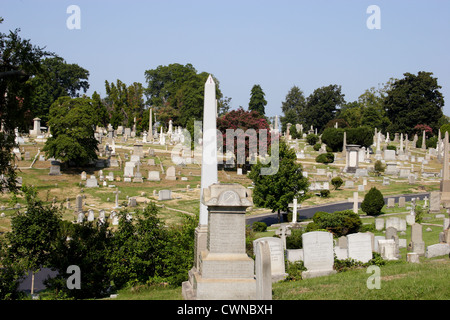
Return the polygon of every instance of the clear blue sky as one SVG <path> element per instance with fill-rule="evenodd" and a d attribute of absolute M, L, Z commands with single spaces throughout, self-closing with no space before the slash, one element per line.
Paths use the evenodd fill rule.
<path fill-rule="evenodd" d="M 281 114 L 281 104 L 290 88 L 297 84 L 307 97 L 318 87 L 334 84 L 341 85 L 346 101 L 354 101 L 367 89 L 388 81 L 390 77 L 401 78 L 405 72 L 430 71 L 437 77 L 446 102 L 444 113 L 450 116 L 450 2 L 441 0 L 417 1 L 374 1 L 355 0 L 351 1 L 225 0 L 218 1 L 188 0 L 76 1 L 1 0 L 0 14 L 5 20 L 0 28 L 3 32 L 21 27 L 21 36 L 58 54 L 70 63 L 76 63 L 90 71 L 88 95 L 96 91 L 105 96 L 104 81 L 122 80 L 128 85 L 135 81 L 145 84 L 144 71 L 172 63 L 191 64 L 200 72 L 209 72 L 219 79 L 223 94 L 232 98 L 232 109 L 241 105 L 247 110 L 251 87 L 259 83 L 267 96 L 266 115 Z M 81 8 L 81 30 L 70 30 L 66 27 L 67 7 L 73 4 Z M 366 11 L 369 5 L 377 5 L 381 10 L 381 30 L 369 30 L 365 21 L 371 16 Z"/>

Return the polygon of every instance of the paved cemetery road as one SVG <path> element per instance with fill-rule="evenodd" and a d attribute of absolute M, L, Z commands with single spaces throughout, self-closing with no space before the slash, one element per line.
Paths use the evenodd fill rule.
<path fill-rule="evenodd" d="M 316 211 L 322 211 L 331 213 L 337 211 L 353 209 L 353 202 L 336 202 L 338 203 L 333 203 L 304 208 L 299 209 L 297 216 L 299 221 L 305 219 L 312 218 Z M 279 223 L 277 213 L 265 213 L 255 216 L 249 216 L 246 220 L 246 224 L 250 225 L 257 221 L 264 222 L 269 226 L 273 224 Z M 417 194 L 413 194 L 395 195 L 384 198 L 386 204 L 388 198 L 395 198 L 396 203 L 398 203 L 398 198 L 404 196 L 406 201 L 411 201 L 411 198 L 417 197 L 422 201 L 426 195 L 430 199 L 430 193 L 419 193 Z M 360 207 L 360 202 L 357 206 Z M 288 222 L 286 221 L 280 221 L 283 222 Z M 283 220 L 283 217 L 280 218 Z"/>

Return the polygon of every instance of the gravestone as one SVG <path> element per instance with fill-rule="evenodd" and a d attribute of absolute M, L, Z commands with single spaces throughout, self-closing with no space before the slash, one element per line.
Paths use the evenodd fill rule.
<path fill-rule="evenodd" d="M 176 167 L 172 166 L 167 169 L 167 170 L 165 179 L 168 180 L 176 180 L 175 169 L 175 168 Z"/>
<path fill-rule="evenodd" d="M 438 256 L 449 255 L 450 251 L 450 245 L 446 243 L 438 243 L 440 244 L 436 244 L 428 246 L 427 246 L 425 254 L 425 257 L 428 258 L 436 257 Z"/>
<path fill-rule="evenodd" d="M 302 238 L 304 259 L 304 265 L 307 269 L 307 271 L 302 272 L 302 279 L 328 275 L 336 273 L 333 269 L 334 260 L 333 243 L 333 237 L 331 233 L 322 231 L 314 231 L 302 234 Z"/>
<path fill-rule="evenodd" d="M 160 172 L 158 171 L 149 171 L 148 174 L 148 179 L 146 180 L 151 181 L 160 181 Z"/>
<path fill-rule="evenodd" d="M 386 229 L 390 227 L 392 227 L 396 229 L 398 231 L 406 231 L 406 220 L 396 217 L 391 217 L 386 219 Z"/>
<path fill-rule="evenodd" d="M 419 256 L 419 254 L 414 252 L 408 252 L 407 255 L 407 262 L 412 263 L 420 263 Z"/>
<path fill-rule="evenodd" d="M 82 223 L 84 221 L 84 217 L 85 217 L 83 212 L 79 212 L 77 218 L 77 223 Z"/>
<path fill-rule="evenodd" d="M 134 171 L 135 163 L 130 161 L 125 163 L 124 172 L 124 178 L 130 178 L 134 177 Z"/>
<path fill-rule="evenodd" d="M 412 252 L 416 253 L 420 256 L 424 256 L 425 252 L 425 244 L 422 237 L 422 225 L 418 223 L 416 223 L 411 226 L 411 240 L 410 247 L 412 251 Z"/>
<path fill-rule="evenodd" d="M 405 207 L 405 197 L 399 197 L 398 205 L 399 209 L 401 207 Z"/>
<path fill-rule="evenodd" d="M 378 241 L 378 249 L 380 254 L 383 259 L 388 260 L 398 260 L 397 255 L 398 246 L 397 245 L 393 239 L 381 239 L 379 240 Z"/>
<path fill-rule="evenodd" d="M 384 219 L 382 218 L 376 218 L 375 221 L 375 227 L 377 231 L 380 231 L 384 229 Z"/>
<path fill-rule="evenodd" d="M 172 191 L 170 190 L 160 190 L 158 196 L 158 200 L 171 200 L 172 198 Z"/>
<path fill-rule="evenodd" d="M 370 235 L 366 233 L 355 233 L 347 235 L 348 245 L 348 257 L 361 262 L 365 263 L 372 259 L 372 240 Z"/>
<path fill-rule="evenodd" d="M 391 208 L 395 207 L 395 198 L 388 198 L 387 207 L 387 208 Z"/>
<path fill-rule="evenodd" d="M 89 179 L 86 180 L 86 185 L 84 185 L 88 188 L 98 187 L 98 182 L 95 176 L 93 175 L 91 175 Z"/>
<path fill-rule="evenodd" d="M 430 205 L 429 212 L 432 213 L 440 213 L 440 192 L 438 191 L 434 191 L 430 192 Z"/>
<path fill-rule="evenodd" d="M 151 166 L 155 166 L 155 159 L 148 159 L 147 164 L 147 165 Z"/>
<path fill-rule="evenodd" d="M 273 237 L 263 237 L 265 238 L 260 238 L 253 241 L 253 247 L 255 252 L 257 246 L 259 242 L 264 241 L 268 243 L 270 249 L 271 269 L 271 273 L 272 281 L 275 282 L 282 280 L 287 276 L 285 269 L 284 252 L 283 243 L 282 239 Z"/>
<path fill-rule="evenodd" d="M 88 213 L 87 221 L 94 221 L 95 218 L 94 213 L 94 212 L 91 208 L 90 210 L 89 208 Z"/>
<path fill-rule="evenodd" d="M 81 180 L 84 181 L 87 179 L 87 175 L 85 171 L 84 170 L 81 174 Z"/>
<path fill-rule="evenodd" d="M 103 210 L 100 210 L 98 219 L 99 223 L 103 224 L 104 222 L 105 224 L 105 218 L 106 220 L 105 214 L 105 210 L 101 209 Z"/>
<path fill-rule="evenodd" d="M 83 199 L 82 195 L 78 195 L 76 196 L 75 211 L 78 212 L 82 211 Z"/>
<path fill-rule="evenodd" d="M 272 283 L 271 260 L 271 255 L 270 250 L 269 243 L 265 241 L 259 241 L 255 247 L 255 267 L 256 289 L 256 300 L 272 300 Z"/>
<path fill-rule="evenodd" d="M 130 197 L 128 200 L 128 206 L 131 207 L 135 207 L 137 206 L 137 202 L 135 197 Z"/>
<path fill-rule="evenodd" d="M 30 152 L 26 151 L 28 152 L 25 152 L 24 159 L 26 161 L 30 161 L 31 159 Z"/>
<path fill-rule="evenodd" d="M 246 208 L 253 205 L 246 188 L 237 184 L 223 184 L 215 183 L 203 190 L 202 203 L 207 206 L 208 214 L 207 248 L 201 252 L 198 269 L 192 269 L 189 273 L 189 281 L 183 282 L 182 287 L 183 296 L 200 300 L 206 299 L 211 300 L 251 300 L 256 299 L 256 283 L 254 271 L 254 261 L 246 255 L 245 218 Z"/>
<path fill-rule="evenodd" d="M 395 150 L 391 150 L 387 149 L 385 150 L 384 151 L 384 160 L 387 161 L 395 161 L 396 159 L 396 154 Z"/>
<path fill-rule="evenodd" d="M 58 161 L 51 161 L 51 165 L 49 175 L 61 175 L 60 168 L 60 162 Z"/>

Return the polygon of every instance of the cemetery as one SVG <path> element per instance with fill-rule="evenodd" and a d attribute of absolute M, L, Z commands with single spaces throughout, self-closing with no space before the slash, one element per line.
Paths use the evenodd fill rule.
<path fill-rule="evenodd" d="M 17 57 L 31 71 L 30 60 L 46 69 L 65 70 L 51 74 L 55 77 L 67 77 L 47 83 L 48 75 L 38 68 L 27 75 L 20 65 L 4 65 L 1 74 L 0 132 L 0 300 L 164 300 L 222 300 L 226 301 L 269 300 L 448 300 L 450 264 L 450 118 L 443 114 L 444 98 L 433 72 L 404 73 L 402 79 L 391 78 L 384 86 L 367 89 L 353 102 L 345 100 L 340 85 L 323 86 L 314 90 L 308 97 L 294 85 L 273 117 L 266 110 L 265 94 L 259 84 L 252 87 L 247 111 L 232 105 L 215 74 L 196 70 L 190 63 L 153 66 L 145 72 L 145 84 L 104 81 L 106 97 L 96 91 L 87 96 L 89 71 L 38 47 L 28 48 Z M 10 36 L 1 33 L 4 43 L 15 42 L 12 31 Z M 28 42 L 11 44 L 13 52 Z M 11 60 L 2 56 L 2 65 Z"/>

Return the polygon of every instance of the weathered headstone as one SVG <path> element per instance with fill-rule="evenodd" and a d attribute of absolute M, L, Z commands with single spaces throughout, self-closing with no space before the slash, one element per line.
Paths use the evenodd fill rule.
<path fill-rule="evenodd" d="M 60 168 L 60 162 L 58 161 L 51 161 L 51 165 L 49 175 L 61 175 Z"/>
<path fill-rule="evenodd" d="M 391 208 L 395 207 L 395 198 L 388 198 L 387 207 L 387 208 Z"/>
<path fill-rule="evenodd" d="M 172 191 L 170 190 L 160 190 L 158 195 L 158 197 L 159 195 L 158 200 L 171 200 L 172 198 Z"/>
<path fill-rule="evenodd" d="M 375 221 L 375 227 L 377 231 L 380 231 L 384 229 L 384 219 L 382 218 L 376 218 Z"/>
<path fill-rule="evenodd" d="M 205 299 L 212 300 L 218 299 L 223 300 L 247 300 L 256 298 L 256 281 L 254 277 L 254 261 L 247 256 L 245 244 L 245 209 L 253 204 L 246 188 L 237 184 L 220 184 L 216 183 L 204 190 L 202 201 L 207 206 L 208 214 L 207 248 L 202 252 L 198 270 L 191 269 L 189 280 L 182 284 L 183 296 L 201 300 Z"/>
<path fill-rule="evenodd" d="M 271 255 L 270 250 L 269 243 L 265 241 L 259 241 L 255 247 L 255 267 L 256 289 L 256 300 L 272 300 L 272 283 L 271 260 Z"/>
<path fill-rule="evenodd" d="M 82 195 L 77 195 L 76 197 L 75 210 L 77 213 L 84 210 L 82 208 L 83 204 L 83 199 Z"/>
<path fill-rule="evenodd" d="M 429 209 L 430 213 L 439 213 L 440 211 L 440 192 L 438 191 L 433 191 L 431 192 L 430 193 L 430 207 Z"/>
<path fill-rule="evenodd" d="M 174 166 L 172 166 L 167 169 L 167 170 L 165 179 L 168 180 L 176 180 L 176 171 Z"/>
<path fill-rule="evenodd" d="M 266 237 L 257 239 L 253 243 L 253 247 L 255 251 L 259 241 L 266 241 L 269 245 L 270 251 L 271 267 L 271 271 L 272 281 L 276 282 L 285 278 L 287 274 L 285 272 L 285 267 L 284 254 L 283 243 L 280 238 L 270 237 Z"/>
<path fill-rule="evenodd" d="M 90 210 L 89 208 L 88 213 L 87 221 L 94 221 L 95 218 L 94 213 L 94 212 L 91 208 Z"/>
<path fill-rule="evenodd" d="M 425 244 L 422 237 L 422 225 L 418 223 L 416 223 L 411 226 L 411 241 L 410 245 L 412 252 L 414 252 L 421 256 L 424 256 L 425 252 Z"/>
<path fill-rule="evenodd" d="M 405 197 L 399 197 L 398 205 L 399 209 L 401 207 L 405 207 Z"/>
<path fill-rule="evenodd" d="M 332 233 L 320 231 L 315 231 L 302 234 L 304 260 L 304 264 L 307 269 L 307 271 L 302 272 L 302 278 L 309 278 L 337 273 L 333 268 L 334 261 L 333 242 L 333 238 Z"/>
<path fill-rule="evenodd" d="M 93 175 L 91 175 L 89 179 L 86 180 L 86 185 L 85 185 L 87 188 L 98 187 L 98 182 L 95 176 Z"/>
<path fill-rule="evenodd" d="M 396 240 L 390 239 L 382 239 L 378 240 L 378 250 L 382 258 L 386 260 L 398 260 L 397 255 L 398 246 L 397 245 L 395 241 Z"/>
<path fill-rule="evenodd" d="M 426 248 L 425 256 L 426 258 L 430 258 L 439 256 L 448 255 L 450 252 L 450 245 L 446 243 L 438 243 L 440 244 L 436 244 L 428 246 Z"/>
<path fill-rule="evenodd" d="M 370 235 L 366 233 L 355 233 L 347 235 L 348 243 L 348 257 L 361 262 L 365 263 L 372 259 L 372 243 L 371 245 L 372 240 Z"/>
<path fill-rule="evenodd" d="M 158 171 L 148 171 L 148 179 L 146 180 L 151 181 L 160 181 L 160 172 Z"/>

